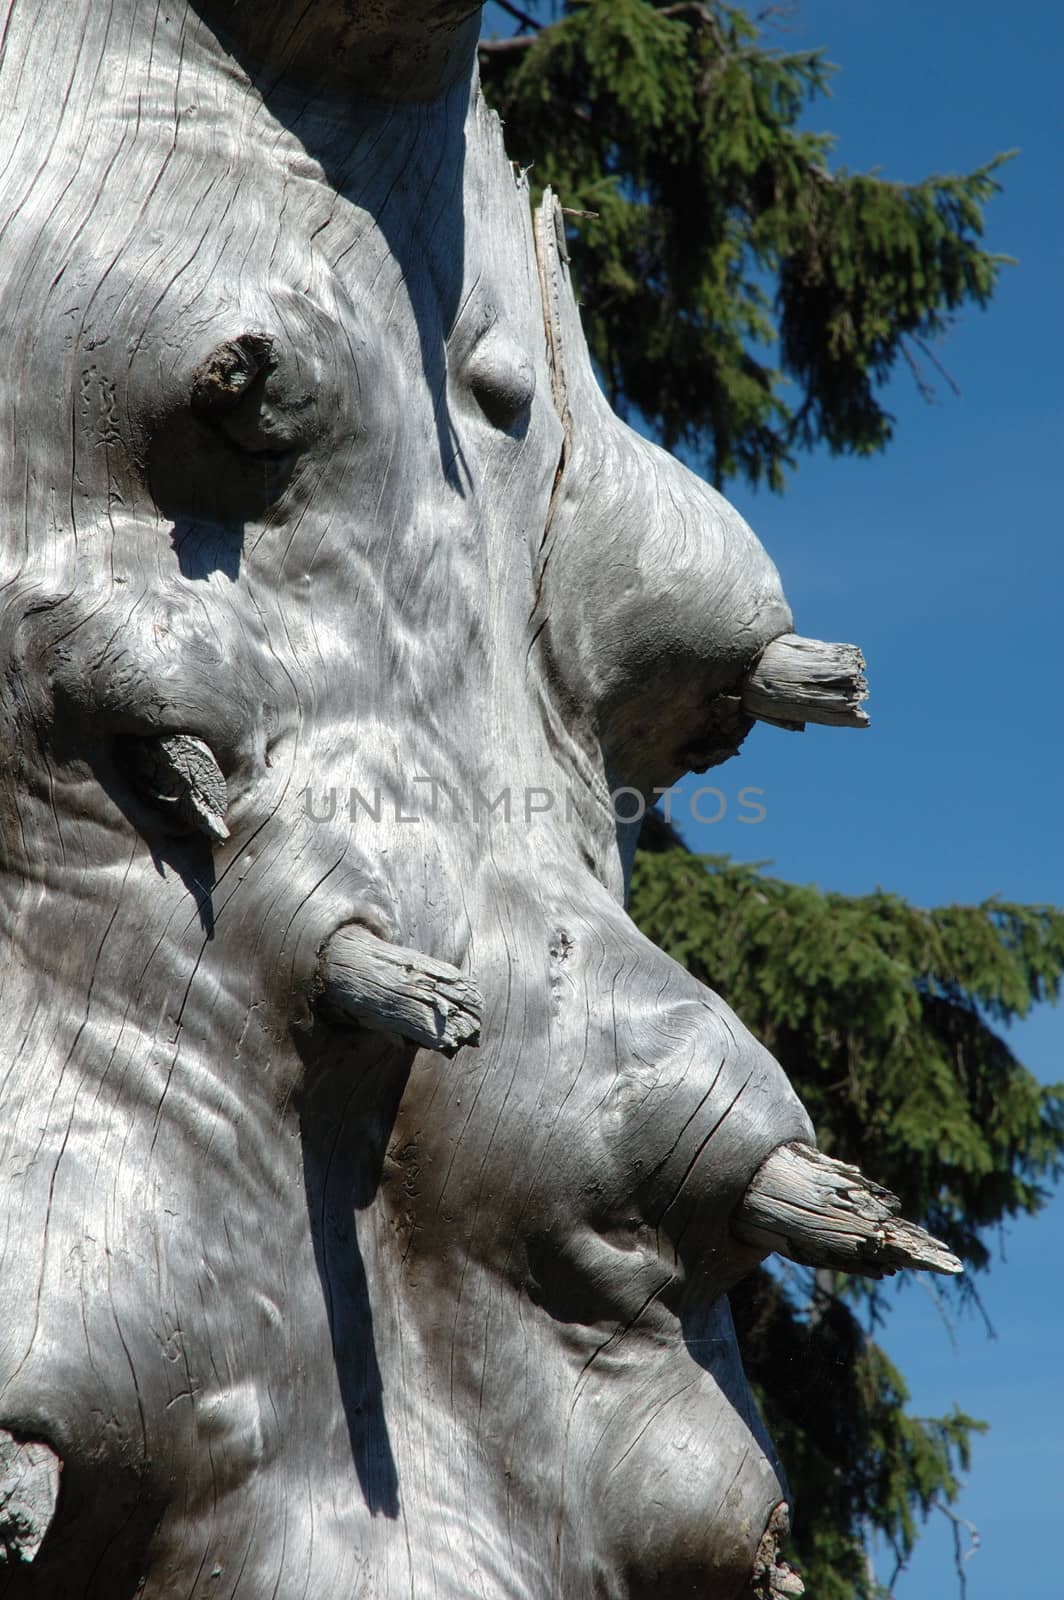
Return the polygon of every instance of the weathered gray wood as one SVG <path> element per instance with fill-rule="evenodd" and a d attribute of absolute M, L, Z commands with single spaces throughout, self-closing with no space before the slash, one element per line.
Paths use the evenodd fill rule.
<path fill-rule="evenodd" d="M 552 196 L 536 216 L 473 83 L 475 22 L 470 5 L 11 0 L 0 59 L 0 380 L 0 929 L 0 1429 L 53 1448 L 64 1472 L 47 1539 L 0 1584 L 5 1600 L 347 1599 L 544 1600 L 693 1593 L 728 1600 L 751 1582 L 775 1583 L 781 1476 L 742 1372 L 725 1294 L 768 1246 L 737 1240 L 732 1219 L 775 1150 L 814 1136 L 781 1068 L 722 1002 L 641 936 L 622 906 L 631 831 L 617 825 L 610 791 L 653 788 L 732 754 L 753 723 L 743 686 L 794 623 L 774 566 L 734 507 L 612 415 L 592 376 Z M 408 973 L 354 934 L 359 925 L 417 957 L 427 1033 L 458 1051 L 396 1051 L 374 1030 L 326 1024 L 319 1009 L 339 970 L 362 1015 L 394 1020 Z M 478 1051 L 456 1042 L 475 1010 L 466 973 L 484 996 Z"/>
<path fill-rule="evenodd" d="M 338 931 L 329 941 L 321 957 L 321 1006 L 332 1017 L 388 1034 L 398 1035 L 430 1049 L 453 1051 L 460 1045 L 478 1043 L 483 1000 L 475 984 L 451 965 L 381 939 L 366 928 L 352 926 Z"/>
<path fill-rule="evenodd" d="M 0 1429 L 0 1579 L 6 1569 L 32 1563 L 38 1554 L 54 1515 L 59 1492 L 61 1463 L 49 1446 L 40 1441 L 18 1439 L 5 1429 Z"/>
<path fill-rule="evenodd" d="M 866 1178 L 857 1167 L 833 1159 L 806 1144 L 793 1143 L 775 1150 L 756 1173 L 733 1218 L 732 1227 L 738 1239 L 767 1252 L 774 1251 L 808 1266 L 827 1267 L 876 1278 L 891 1275 L 901 1268 L 915 1268 L 951 1275 L 962 1272 L 962 1264 L 939 1240 L 897 1216 L 901 1204 L 897 1196 Z"/>
<path fill-rule="evenodd" d="M 867 697 L 864 657 L 854 645 L 831 644 L 789 633 L 770 642 L 742 683 L 742 705 L 755 718 L 787 728 L 801 729 L 808 722 L 844 727 L 866 727 L 870 721 L 861 704 Z"/>
<path fill-rule="evenodd" d="M 200 11 L 218 27 L 220 37 L 261 76 L 311 89 L 321 95 L 362 96 L 398 102 L 435 99 L 467 72 L 479 30 L 480 0 L 364 0 L 356 5 L 347 0 L 253 0 L 201 0 Z"/>

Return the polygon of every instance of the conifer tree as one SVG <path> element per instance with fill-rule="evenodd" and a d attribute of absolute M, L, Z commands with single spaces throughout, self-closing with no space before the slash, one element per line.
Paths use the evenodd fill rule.
<path fill-rule="evenodd" d="M 964 176 L 932 176 L 912 185 L 830 166 L 833 139 L 800 126 L 805 106 L 826 92 L 833 69 L 819 51 L 786 52 L 768 47 L 753 20 L 732 5 L 627 0 L 569 0 L 561 6 L 502 7 L 516 21 L 517 33 L 481 42 L 482 88 L 503 117 L 510 156 L 530 171 L 535 192 L 550 183 L 569 210 L 570 245 L 589 341 L 614 406 L 640 414 L 670 449 L 682 444 L 717 483 L 735 475 L 779 489 L 798 449 L 824 444 L 833 452 L 872 453 L 890 441 L 892 420 L 877 393 L 900 358 L 925 390 L 937 365 L 930 343 L 964 303 L 987 304 L 1003 260 L 980 247 L 984 205 L 995 192 L 1002 154 Z"/>

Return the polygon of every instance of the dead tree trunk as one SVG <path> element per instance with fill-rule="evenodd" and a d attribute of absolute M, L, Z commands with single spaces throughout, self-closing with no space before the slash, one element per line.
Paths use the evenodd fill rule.
<path fill-rule="evenodd" d="M 772 562 L 728 503 L 613 417 L 593 382 L 549 195 L 536 219 L 472 80 L 476 16 L 471 4 L 186 0 L 9 0 L 0 61 L 0 260 L 6 436 L 2 459 L 2 1067 L 0 1071 L 0 1593 L 14 1597 L 530 1600 L 795 1592 L 777 1556 L 785 1492 L 738 1362 L 725 1291 L 771 1248 L 853 1270 L 956 1265 L 892 1219 L 889 1198 L 812 1153 L 813 1131 L 781 1070 L 725 1006 L 642 937 L 622 909 L 627 838 L 609 798 L 622 785 L 642 793 L 734 752 L 753 719 L 861 721 L 857 655 L 797 640 Z"/>

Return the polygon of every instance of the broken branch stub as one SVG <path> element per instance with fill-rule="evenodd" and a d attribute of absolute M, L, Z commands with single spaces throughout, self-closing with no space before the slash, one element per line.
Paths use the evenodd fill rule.
<path fill-rule="evenodd" d="M 749 1600 L 779 1600 L 783 1597 L 801 1597 L 805 1592 L 805 1587 L 800 1577 L 780 1555 L 790 1531 L 790 1519 L 786 1502 L 781 1502 L 773 1511 L 755 1556 L 750 1584 L 747 1593 Z"/>
<path fill-rule="evenodd" d="M 772 1250 L 802 1265 L 830 1268 L 875 1278 L 893 1274 L 898 1268 L 921 1269 L 954 1276 L 963 1270 L 961 1262 L 938 1239 L 896 1215 L 901 1202 L 889 1191 L 865 1177 L 857 1167 L 837 1161 L 808 1145 L 796 1142 L 777 1148 L 760 1167 L 732 1218 L 732 1233 L 741 1241 L 768 1252 Z"/>
<path fill-rule="evenodd" d="M 37 1440 L 22 1440 L 0 1427 L 0 1577 L 6 1568 L 32 1563 L 38 1553 L 53 1518 L 58 1498 L 61 1469 L 60 1459 L 47 1444 Z"/>
<path fill-rule="evenodd" d="M 213 843 L 223 843 L 230 837 L 225 818 L 229 802 L 226 781 L 214 754 L 203 740 L 189 734 L 179 733 L 160 737 L 126 739 L 121 748 L 121 759 L 133 784 L 145 800 L 184 830 L 203 832 Z"/>
<path fill-rule="evenodd" d="M 483 1002 L 476 984 L 449 963 L 383 940 L 362 926 L 347 926 L 333 935 L 322 952 L 320 964 L 321 1006 L 331 1019 L 406 1038 L 425 1048 L 447 1051 L 478 1042 Z"/>
<path fill-rule="evenodd" d="M 841 727 L 867 727 L 870 721 L 862 706 L 868 694 L 863 654 L 855 645 L 828 643 L 788 633 L 770 643 L 747 675 L 742 688 L 742 704 L 747 713 L 761 721 L 799 731 L 808 722 Z"/>

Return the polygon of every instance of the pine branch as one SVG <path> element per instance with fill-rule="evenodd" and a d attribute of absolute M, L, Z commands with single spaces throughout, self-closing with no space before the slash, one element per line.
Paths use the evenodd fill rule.
<path fill-rule="evenodd" d="M 717 37 L 721 38 L 719 23 L 709 7 L 694 0 L 683 0 L 681 2 L 655 8 L 661 16 L 671 19 L 687 16 L 691 16 L 700 22 Z"/>
<path fill-rule="evenodd" d="M 936 397 L 933 385 L 928 382 L 911 350 L 908 340 L 903 339 L 900 346 L 902 354 L 909 368 L 915 384 L 922 399 L 929 404 L 933 403 Z"/>
<path fill-rule="evenodd" d="M 946 367 L 941 362 L 924 340 L 918 336 L 913 335 L 913 341 L 945 380 L 956 397 L 961 397 L 961 389 Z"/>

